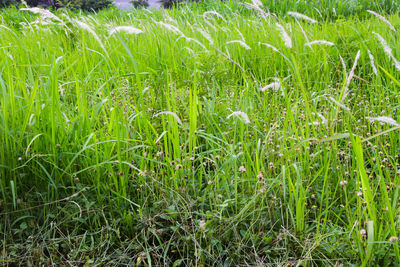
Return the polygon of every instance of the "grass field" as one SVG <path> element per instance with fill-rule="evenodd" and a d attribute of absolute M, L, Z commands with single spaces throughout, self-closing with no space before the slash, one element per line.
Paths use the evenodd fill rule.
<path fill-rule="evenodd" d="M 400 196 L 400 97 L 400 5 L 393 1 L 338 1 L 313 3 L 286 1 L 206 3 L 168 10 L 141 10 L 123 12 L 113 9 L 95 14 L 72 13 L 65 11 L 35 13 L 11 8 L 0 11 L 0 265 L 66 265 L 211 266 L 259 265 L 264 266 L 349 266 L 395 266 L 399 264 Z"/>

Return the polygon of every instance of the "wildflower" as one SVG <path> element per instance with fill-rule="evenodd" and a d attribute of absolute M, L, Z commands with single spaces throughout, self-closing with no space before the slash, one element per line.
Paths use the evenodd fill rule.
<path fill-rule="evenodd" d="M 390 237 L 389 241 L 392 242 L 397 242 L 398 241 L 398 237 L 397 236 L 394 236 Z"/>
<path fill-rule="evenodd" d="M 202 219 L 199 223 L 200 230 L 201 228 L 204 232 L 205 230 L 206 222 L 203 220 Z"/>
<path fill-rule="evenodd" d="M 176 165 L 176 170 L 179 170 L 183 168 L 183 165 L 179 164 Z"/>
<path fill-rule="evenodd" d="M 360 197 L 364 196 L 363 195 L 362 192 L 357 192 L 357 196 Z"/>
<path fill-rule="evenodd" d="M 360 231 L 360 235 L 362 239 L 366 238 L 367 234 L 367 231 L 365 229 L 361 229 Z"/>
<path fill-rule="evenodd" d="M 260 171 L 257 175 L 258 180 L 262 181 L 263 179 L 264 181 L 264 177 L 262 171 Z"/>
<path fill-rule="evenodd" d="M 244 173 L 246 172 L 246 168 L 244 166 L 240 166 L 239 168 L 239 172 Z"/>
<path fill-rule="evenodd" d="M 275 168 L 274 163 L 270 162 L 269 164 L 269 168 L 272 169 L 274 169 Z"/>
<path fill-rule="evenodd" d="M 341 186 L 345 186 L 349 183 L 345 180 L 342 180 L 340 183 Z"/>

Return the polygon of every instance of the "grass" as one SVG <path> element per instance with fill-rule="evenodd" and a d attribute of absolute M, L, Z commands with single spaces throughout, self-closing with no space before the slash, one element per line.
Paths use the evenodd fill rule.
<path fill-rule="evenodd" d="M 399 97 L 400 73 L 395 64 L 399 54 L 400 20 L 395 2 L 361 1 L 354 9 L 337 1 L 326 1 L 318 11 L 300 1 L 296 7 L 289 1 L 270 1 L 258 11 L 234 2 L 193 5 L 179 9 L 123 12 L 113 9 L 95 14 L 56 12 L 61 21 L 52 20 L 50 25 L 31 23 L 41 17 L 26 11 L 5 8 L 0 13 L 0 202 L 1 264 L 8 265 L 123 265 L 290 265 L 302 266 L 325 265 L 397 265 L 400 259 L 398 238 L 399 224 Z M 115 26 L 131 26 L 144 32 L 131 34 L 121 31 L 109 34 Z M 299 11 L 319 22 L 315 23 L 288 15 L 287 11 Z M 382 12 L 395 29 L 367 11 Z M 325 40 L 335 45 L 322 42 L 306 45 L 315 40 Z M 380 37 L 391 49 L 384 49 Z M 269 10 L 278 16 L 268 16 Z"/>

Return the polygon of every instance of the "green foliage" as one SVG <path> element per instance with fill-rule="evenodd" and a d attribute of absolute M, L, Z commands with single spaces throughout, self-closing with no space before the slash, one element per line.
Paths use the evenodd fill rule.
<path fill-rule="evenodd" d="M 12 5 L 16 5 L 17 4 L 17 0 L 1 0 L 0 3 L 0 8 Z"/>
<path fill-rule="evenodd" d="M 131 0 L 130 2 L 133 6 L 135 8 L 141 8 L 148 7 L 149 5 L 147 0 Z"/>
<path fill-rule="evenodd" d="M 26 3 L 30 6 L 36 6 L 40 4 L 45 6 L 64 7 L 75 9 L 80 9 L 88 11 L 97 11 L 101 9 L 109 7 L 113 4 L 113 0 L 49 0 L 45 1 L 35 0 L 27 0 Z M 4 7 L 12 5 L 20 5 L 22 1 L 18 0 L 1 0 L 0 7 Z"/>
<path fill-rule="evenodd" d="M 65 0 L 59 0 L 60 2 L 62 1 L 64 6 L 72 5 L 75 6 L 80 9 L 88 11 L 97 11 L 101 9 L 109 7 L 113 4 L 113 0 Z"/>

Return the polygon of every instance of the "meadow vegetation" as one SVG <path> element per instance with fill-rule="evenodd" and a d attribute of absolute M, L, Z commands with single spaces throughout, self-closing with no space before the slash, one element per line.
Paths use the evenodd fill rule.
<path fill-rule="evenodd" d="M 269 265 L 302 266 L 326 265 L 385 266 L 399 264 L 400 195 L 400 97 L 400 29 L 399 6 L 395 1 L 320 1 L 318 6 L 307 1 L 254 1 L 244 3 L 235 1 L 198 3 L 173 9 L 120 11 L 112 9 L 89 14 L 62 10 L 52 13 L 43 10 L 10 8 L 0 10 L 0 263 L 6 265 L 62 265 L 127 264 L 151 266 Z"/>

